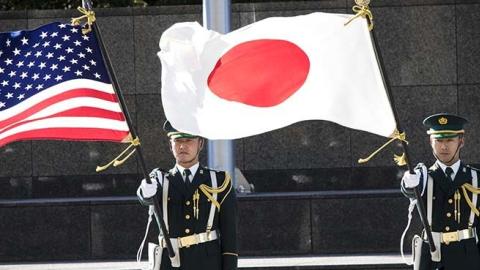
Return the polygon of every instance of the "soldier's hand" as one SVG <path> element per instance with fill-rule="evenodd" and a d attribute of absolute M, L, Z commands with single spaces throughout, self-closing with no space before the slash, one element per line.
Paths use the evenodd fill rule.
<path fill-rule="evenodd" d="M 420 172 L 416 170 L 414 172 L 416 173 L 412 174 L 408 171 L 406 171 L 402 179 L 403 182 L 405 187 L 408 188 L 414 188 L 418 186 L 420 182 Z"/>
<path fill-rule="evenodd" d="M 141 182 L 140 189 L 144 198 L 147 199 L 152 197 L 156 194 L 157 190 L 157 182 L 156 180 L 152 180 L 152 181 L 150 184 L 146 182 L 146 181 L 144 178 Z"/>

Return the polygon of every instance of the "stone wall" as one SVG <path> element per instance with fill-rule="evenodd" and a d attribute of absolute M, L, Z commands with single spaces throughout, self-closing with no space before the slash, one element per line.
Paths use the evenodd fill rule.
<path fill-rule="evenodd" d="M 256 194 L 240 196 L 240 241 L 241 255 L 276 255 L 377 252 L 396 252 L 401 231 L 406 223 L 407 200 L 398 193 L 398 185 L 404 169 L 397 167 L 392 160 L 393 154 L 402 153 L 399 145 L 392 145 L 367 164 L 357 164 L 358 158 L 366 156 L 385 142 L 385 138 L 347 129 L 336 124 L 322 121 L 306 121 L 275 131 L 235 141 L 237 166 L 255 186 Z M 0 260 L 22 260 L 88 258 L 133 258 L 137 245 L 128 245 L 123 242 L 141 240 L 145 214 L 133 198 L 141 173 L 138 162 L 133 157 L 122 166 L 97 174 L 94 167 L 106 163 L 123 150 L 124 145 L 101 142 L 26 141 L 13 143 L 0 149 Z M 438 112 L 458 113 L 469 119 L 466 138 L 468 147 L 463 148 L 462 160 L 472 164 L 480 164 L 477 146 L 480 142 L 480 115 L 475 107 L 480 100 L 480 22 L 475 14 L 480 14 L 480 2 L 473 0 L 372 0 L 375 30 L 401 123 L 406 132 L 412 161 L 433 162 L 427 138 L 421 122 L 426 116 Z M 165 117 L 161 106 L 160 83 L 161 66 L 156 54 L 161 33 L 175 22 L 201 20 L 201 5 L 161 7 L 101 9 L 97 10 L 98 23 L 132 117 L 141 139 L 148 168 L 168 168 L 174 165 L 162 127 Z M 351 13 L 352 0 L 288 1 L 232 4 L 232 30 L 270 16 L 290 16 L 315 12 Z M 78 15 L 77 11 L 51 10 L 0 12 L 0 32 L 30 28 L 57 20 L 67 20 Z M 74 243 L 75 250 L 69 251 L 69 243 Z M 38 235 L 53 235 L 49 239 Z M 201 160 L 206 161 L 205 152 Z"/>
<path fill-rule="evenodd" d="M 399 239 L 407 222 L 406 213 L 408 202 L 398 191 L 385 191 L 363 191 L 292 193 L 278 193 L 239 195 L 238 205 L 239 211 L 238 244 L 239 256 L 296 256 L 342 254 L 372 254 L 399 253 Z M 29 200 L 1 202 L 0 209 L 0 262 L 74 260 L 134 260 L 137 250 L 144 235 L 147 222 L 147 208 L 143 207 L 133 197 L 112 197 L 106 198 L 47 200 Z M 407 234 L 405 249 L 408 253 L 410 247 L 409 242 L 413 233 L 419 230 L 419 218 L 415 216 L 411 231 Z M 149 242 L 156 242 L 157 226 L 152 222 L 148 238 Z M 146 256 L 146 249 L 142 255 Z"/>
<path fill-rule="evenodd" d="M 376 34 L 402 127 L 406 130 L 412 162 L 431 162 L 432 158 L 421 120 L 430 114 L 443 111 L 461 114 L 469 119 L 467 143 L 473 146 L 479 143 L 479 115 L 475 108 L 479 100 L 480 40 L 479 22 L 475 16 L 480 10 L 480 3 L 465 0 L 395 1 L 377 0 L 372 3 Z M 324 121 L 304 121 L 279 130 L 235 141 L 237 166 L 257 188 L 257 192 L 342 189 L 396 188 L 403 169 L 398 169 L 392 161 L 393 153 L 401 153 L 399 146 L 391 146 L 367 164 L 357 164 L 358 158 L 366 156 L 386 141 L 384 138 L 349 129 Z M 161 129 L 164 118 L 160 94 L 160 62 L 156 56 L 160 34 L 174 22 L 201 20 L 201 5 L 161 7 L 104 9 L 97 10 L 98 23 L 132 117 L 141 139 L 148 168 L 158 167 L 167 168 L 172 167 L 172 159 L 168 149 L 168 143 Z M 122 183 L 128 187 L 137 185 L 133 179 L 124 175 L 139 175 L 139 166 L 134 158 L 119 167 L 98 175 L 94 170 L 97 165 L 106 163 L 123 149 L 123 145 L 98 142 L 91 143 L 73 142 L 35 141 L 14 143 L 0 149 L 0 183 L 2 196 L 24 197 L 24 193 L 35 196 L 34 187 L 49 185 L 64 189 L 64 178 L 77 177 L 72 185 L 82 183 L 74 193 L 86 196 L 92 193 L 84 188 L 93 184 L 99 186 L 92 194 L 126 195 L 131 191 L 114 191 L 114 183 Z M 290 16 L 318 11 L 350 13 L 353 1 L 305 1 L 232 4 L 232 30 L 270 16 Z M 76 10 L 30 10 L 0 13 L 0 31 L 5 31 L 32 28 L 56 20 L 65 20 L 78 15 Z M 465 147 L 462 158 L 468 163 L 479 164 L 477 147 Z"/>

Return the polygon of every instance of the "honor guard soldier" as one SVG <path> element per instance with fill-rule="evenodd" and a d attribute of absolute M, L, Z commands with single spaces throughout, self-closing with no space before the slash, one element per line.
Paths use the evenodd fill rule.
<path fill-rule="evenodd" d="M 428 170 L 423 164 L 419 164 L 411 175 L 407 170 L 402 179 L 402 191 L 408 198 L 414 198 L 414 188 L 419 187 L 427 210 L 427 219 L 431 229 L 437 251 L 431 255 L 427 244 L 419 251 L 414 252 L 414 259 L 415 269 L 428 270 L 434 269 L 443 270 L 480 270 L 480 251 L 478 243 L 479 224 L 478 197 L 479 192 L 478 185 L 478 170 L 463 163 L 459 158 L 461 148 L 465 145 L 464 127 L 468 120 L 452 114 L 440 113 L 428 117 L 422 122 L 428 129 L 427 133 L 430 137 L 430 142 L 436 162 Z"/>
<path fill-rule="evenodd" d="M 136 193 L 143 205 L 151 205 L 153 196 L 158 193 L 161 208 L 163 212 L 163 217 L 172 242 L 178 261 L 170 260 L 166 250 L 160 255 L 161 261 L 152 263 L 162 270 L 172 269 L 195 270 L 232 270 L 237 269 L 237 214 L 236 197 L 230 176 L 225 171 L 217 171 L 203 167 L 199 163 L 199 154 L 204 144 L 204 138 L 175 130 L 167 120 L 163 126 L 170 140 L 170 148 L 176 161 L 175 166 L 167 172 L 163 172 L 159 169 L 154 169 L 151 173 L 152 184 L 148 184 L 144 179 Z M 165 249 L 165 243 L 160 235 L 159 245 Z"/>

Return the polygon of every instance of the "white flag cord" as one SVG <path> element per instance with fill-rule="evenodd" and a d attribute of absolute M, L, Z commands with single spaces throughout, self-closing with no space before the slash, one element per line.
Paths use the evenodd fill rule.
<path fill-rule="evenodd" d="M 412 213 L 415 208 L 417 201 L 416 199 L 410 199 L 410 204 L 408 208 L 408 221 L 405 229 L 401 236 L 400 245 L 401 255 L 403 260 L 405 264 L 409 265 L 413 265 L 413 259 L 412 257 L 412 262 L 407 262 L 407 261 L 404 255 L 404 251 L 403 247 L 404 243 L 404 239 L 409 228 L 411 224 L 412 217 Z M 428 181 L 428 171 L 426 167 L 423 163 L 419 163 L 414 170 L 418 170 L 420 173 L 420 177 L 423 181 L 423 186 L 421 194 L 422 197 L 424 193 L 427 181 Z M 429 224 L 431 224 L 431 217 L 429 220 Z M 429 205 L 431 208 L 431 203 Z"/>
<path fill-rule="evenodd" d="M 416 205 L 417 201 L 416 199 L 410 199 L 410 204 L 408 208 L 408 222 L 405 229 L 402 234 L 400 242 L 400 246 L 401 254 L 403 260 L 405 264 L 409 265 L 413 265 L 413 260 L 412 258 L 412 262 L 408 262 L 405 257 L 404 254 L 404 250 L 403 246 L 404 242 L 404 239 L 409 228 L 411 223 L 412 217 L 412 213 Z"/>
<path fill-rule="evenodd" d="M 149 215 L 148 220 L 144 237 L 138 250 L 136 260 L 137 258 L 137 263 L 140 263 L 143 250 L 144 244 L 148 235 L 148 233 L 150 225 L 154 211 L 153 205 L 151 206 L 149 206 Z"/>

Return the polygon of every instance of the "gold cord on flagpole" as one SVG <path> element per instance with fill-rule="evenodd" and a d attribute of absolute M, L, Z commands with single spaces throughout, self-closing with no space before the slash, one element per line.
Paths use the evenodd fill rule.
<path fill-rule="evenodd" d="M 134 152 L 135 154 L 136 148 L 134 148 L 126 157 L 120 160 L 116 159 L 114 161 L 113 166 L 116 167 L 122 165 Z"/>
<path fill-rule="evenodd" d="M 87 24 L 86 22 L 87 28 L 82 28 L 82 34 L 84 34 L 84 35 L 90 32 L 91 32 L 91 25 L 96 21 L 95 14 L 93 10 L 88 10 L 82 7 L 78 7 L 77 10 L 83 14 L 85 14 L 81 16 L 76 18 L 72 18 L 71 21 L 72 25 L 80 25 L 82 19 L 87 18 Z"/>
<path fill-rule="evenodd" d="M 136 150 L 136 146 L 140 145 L 140 141 L 138 137 L 130 141 L 130 145 L 116 157 L 111 161 L 107 164 L 102 166 L 97 166 L 96 171 L 96 172 L 100 172 L 105 170 L 111 166 L 113 165 L 115 167 L 119 166 L 125 162 Z M 133 147 L 133 148 L 123 159 L 122 157 Z"/>
<path fill-rule="evenodd" d="M 370 31 L 372 31 L 374 26 L 373 19 L 373 15 L 369 8 L 369 6 L 370 0 L 355 0 L 356 5 L 352 7 L 352 9 L 355 13 L 356 15 L 350 19 L 343 25 L 347 26 L 350 22 L 359 17 L 362 17 L 367 19 L 369 32 Z"/>
<path fill-rule="evenodd" d="M 405 141 L 408 145 L 408 141 L 406 141 L 406 136 L 405 132 L 401 133 L 397 130 L 395 130 L 392 138 L 387 142 L 376 150 L 366 158 L 360 158 L 357 163 L 365 163 L 367 162 L 383 149 L 391 143 L 396 140 Z M 405 162 L 405 156 L 404 154 L 401 156 L 396 156 L 395 154 L 395 160 L 399 166 L 403 166 L 398 163 L 401 162 Z M 405 165 L 405 163 L 402 164 Z"/>

